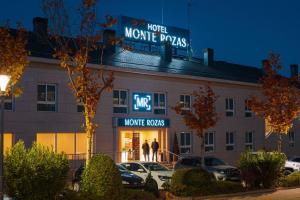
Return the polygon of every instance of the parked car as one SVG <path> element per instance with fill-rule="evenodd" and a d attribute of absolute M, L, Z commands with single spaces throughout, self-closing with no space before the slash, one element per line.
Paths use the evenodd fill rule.
<path fill-rule="evenodd" d="M 168 169 L 160 164 L 155 162 L 146 162 L 138 161 L 134 162 L 125 162 L 120 164 L 126 168 L 126 169 L 139 176 L 145 181 L 150 172 L 153 178 L 156 182 L 158 186 L 158 189 L 163 189 L 162 185 L 167 181 L 168 181 L 171 179 L 173 172 L 173 171 Z"/>
<path fill-rule="evenodd" d="M 122 166 L 117 164 L 118 169 L 120 173 L 122 179 L 122 183 L 124 187 L 131 188 L 142 188 L 144 185 L 144 179 L 132 173 Z M 79 191 L 80 187 L 81 176 L 83 172 L 84 168 L 84 167 L 82 164 L 75 172 L 74 177 L 72 181 L 73 185 L 73 189 L 76 191 Z"/>
<path fill-rule="evenodd" d="M 190 156 L 186 157 L 181 157 L 176 163 L 174 167 L 175 170 L 183 168 L 201 168 L 213 174 L 217 181 L 218 180 L 224 180 L 239 181 L 240 179 L 240 173 L 239 169 L 233 166 L 226 164 L 225 162 L 218 158 L 212 156 L 208 156 L 204 157 L 204 162 L 202 162 L 202 158 L 198 156 Z"/>
<path fill-rule="evenodd" d="M 298 156 L 296 156 L 291 158 L 287 160 L 286 159 L 285 166 L 285 170 L 284 174 L 287 175 L 291 174 L 291 173 L 296 171 L 300 171 L 300 157 Z"/>
<path fill-rule="evenodd" d="M 144 182 L 143 178 L 140 177 L 134 174 L 121 165 L 119 164 L 117 164 L 117 166 L 120 172 L 122 179 L 122 183 L 125 187 L 132 188 L 141 188 L 143 187 L 145 182 Z"/>

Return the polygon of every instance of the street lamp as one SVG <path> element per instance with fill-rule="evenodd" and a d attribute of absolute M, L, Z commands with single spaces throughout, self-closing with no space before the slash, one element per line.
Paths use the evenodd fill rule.
<path fill-rule="evenodd" d="M 10 80 L 11 76 L 7 75 L 0 75 L 0 81 L 1 99 L 1 112 L 0 131 L 0 143 L 1 141 L 0 150 L 0 200 L 2 200 L 4 199 L 3 182 L 3 162 L 4 164 L 3 160 L 4 140 L 4 104 L 5 96 L 4 94 L 6 90 L 8 84 Z"/>

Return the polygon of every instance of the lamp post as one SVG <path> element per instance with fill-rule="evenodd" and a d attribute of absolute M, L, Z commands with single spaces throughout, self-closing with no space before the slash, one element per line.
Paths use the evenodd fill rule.
<path fill-rule="evenodd" d="M 5 98 L 4 94 L 6 90 L 8 83 L 11 77 L 8 75 L 0 75 L 0 81 L 1 99 L 1 110 L 0 133 L 0 171 L 0 200 L 2 200 L 4 199 L 3 182 L 3 164 L 4 164 L 3 160 L 4 154 L 3 156 L 4 144 L 4 106 L 4 102 Z"/>

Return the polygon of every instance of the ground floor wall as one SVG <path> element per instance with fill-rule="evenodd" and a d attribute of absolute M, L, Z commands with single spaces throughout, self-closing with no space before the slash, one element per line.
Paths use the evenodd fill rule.
<path fill-rule="evenodd" d="M 214 133 L 214 142 L 210 151 L 205 152 L 205 144 L 202 150 L 201 145 L 202 143 L 200 137 L 196 135 L 193 131 L 189 131 L 185 129 L 176 128 L 176 123 L 168 128 L 150 128 L 134 127 L 136 128 L 113 127 L 111 122 L 103 125 L 97 129 L 95 138 L 94 153 L 104 153 L 110 155 L 116 162 L 120 162 L 130 160 L 144 160 L 142 145 L 146 139 L 150 146 L 155 137 L 160 145 L 158 156 L 158 161 L 170 161 L 172 156 L 170 153 L 174 153 L 174 139 L 176 135 L 180 151 L 188 149 L 188 151 L 180 154 L 180 156 L 201 155 L 212 155 L 220 158 L 231 164 L 236 165 L 240 154 L 246 149 L 244 129 L 235 129 L 234 133 L 236 138 L 233 148 L 229 148 L 226 144 L 226 131 L 229 127 L 223 128 L 218 125 L 215 129 L 207 130 Z M 75 129 L 38 129 L 37 125 L 33 124 L 25 129 L 9 123 L 6 127 L 5 141 L 5 149 L 10 147 L 19 140 L 23 140 L 28 148 L 34 141 L 36 141 L 50 147 L 57 152 L 63 151 L 67 153 L 70 159 L 84 159 L 86 147 L 86 138 L 84 133 Z M 265 140 L 264 135 L 254 132 L 253 137 L 253 152 L 262 149 L 272 150 L 276 149 L 277 139 L 277 135 L 272 135 Z M 299 155 L 299 150 L 297 144 L 298 135 L 295 135 L 294 142 L 290 141 L 289 135 L 283 136 L 282 151 L 286 153 L 288 157 Z M 189 136 L 190 143 L 183 142 L 187 137 L 183 134 L 188 132 L 192 135 Z M 152 152 L 150 147 L 150 160 L 152 160 Z M 138 143 L 135 136 L 138 135 Z"/>

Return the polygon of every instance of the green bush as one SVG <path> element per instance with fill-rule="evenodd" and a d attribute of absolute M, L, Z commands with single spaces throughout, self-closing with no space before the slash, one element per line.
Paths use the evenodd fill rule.
<path fill-rule="evenodd" d="M 62 154 L 56 154 L 50 149 L 36 143 L 34 143 L 30 149 L 26 149 L 22 140 L 17 143 L 10 150 L 6 152 L 4 162 L 5 192 L 14 199 L 19 200 L 19 199 L 26 200 L 42 200 L 46 199 L 51 200 L 55 198 L 65 187 L 67 175 L 69 168 L 69 164 L 66 155 Z"/>
<path fill-rule="evenodd" d="M 216 183 L 215 181 L 214 192 L 216 194 L 221 194 L 236 193 L 245 191 L 245 189 L 242 185 L 242 184 L 238 182 L 224 181 L 217 181 Z"/>
<path fill-rule="evenodd" d="M 81 191 L 87 195 L 91 195 L 98 199 L 107 199 L 116 200 L 120 199 L 120 197 L 122 190 L 122 181 L 120 173 L 117 167 L 114 162 L 109 156 L 103 154 L 99 154 L 92 157 L 90 162 L 83 172 L 82 176 L 81 187 Z"/>
<path fill-rule="evenodd" d="M 284 154 L 276 152 L 270 152 L 260 151 L 255 154 L 248 151 L 242 153 L 239 160 L 239 167 L 241 171 L 242 179 L 245 183 L 247 187 L 252 188 L 256 188 L 260 187 L 267 188 L 271 188 L 277 185 L 282 174 L 282 170 L 283 170 L 286 158 Z"/>
<path fill-rule="evenodd" d="M 145 185 L 144 190 L 147 192 L 151 193 L 157 197 L 159 197 L 159 192 L 157 183 L 152 177 L 151 173 L 149 173 L 145 181 Z"/>
<path fill-rule="evenodd" d="M 170 189 L 171 193 L 177 196 L 200 196 L 218 194 L 234 193 L 244 191 L 244 189 L 240 183 L 223 181 L 216 181 L 213 175 L 201 169 L 179 169 L 174 173 L 172 177 Z"/>
<path fill-rule="evenodd" d="M 293 173 L 287 176 L 282 179 L 280 185 L 284 187 L 291 187 L 300 186 L 300 172 L 293 172 Z"/>
<path fill-rule="evenodd" d="M 155 200 L 156 198 L 153 194 L 142 190 L 125 189 L 124 191 L 121 199 L 124 200 L 142 200 L 140 199 L 145 200 Z"/>

